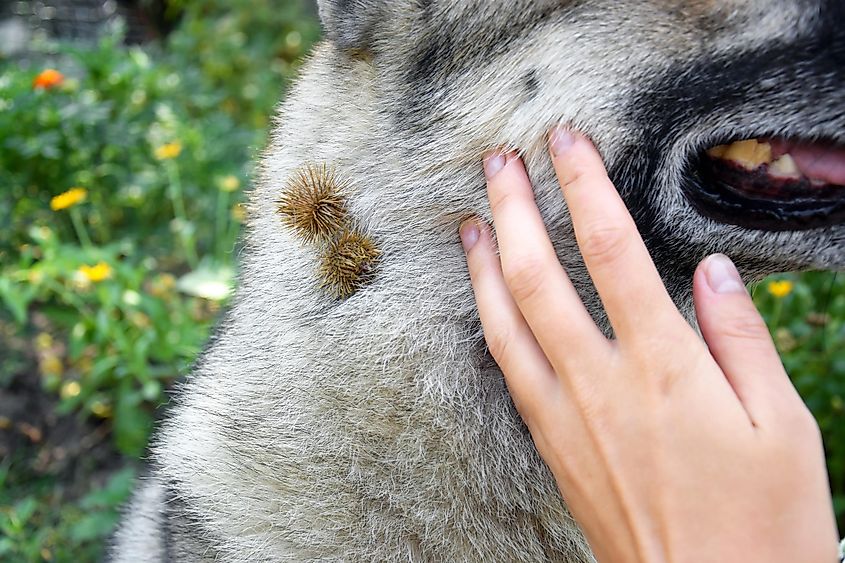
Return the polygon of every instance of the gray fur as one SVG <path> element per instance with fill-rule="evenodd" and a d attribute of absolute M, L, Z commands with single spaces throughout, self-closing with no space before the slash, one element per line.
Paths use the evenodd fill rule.
<path fill-rule="evenodd" d="M 487 354 L 457 233 L 460 220 L 474 214 L 490 219 L 480 164 L 481 153 L 497 146 L 520 147 L 532 177 L 540 207 L 562 261 L 598 322 L 608 327 L 575 246 L 571 225 L 546 155 L 545 134 L 554 123 L 570 124 L 594 138 L 640 225 L 668 287 L 682 311 L 692 320 L 690 278 L 696 261 L 717 250 L 733 255 L 749 280 L 783 269 L 845 268 L 845 228 L 838 226 L 799 232 L 755 231 L 715 222 L 695 212 L 681 191 L 690 157 L 722 136 L 754 137 L 767 132 L 844 141 L 845 71 L 818 72 L 811 45 L 830 33 L 830 57 L 843 60 L 843 33 L 827 21 L 843 10 L 832 1 L 787 0 L 659 1 L 338 0 L 319 4 L 332 39 L 317 47 L 282 107 L 251 196 L 250 221 L 237 296 L 218 333 L 183 386 L 153 445 L 154 473 L 129 508 L 114 551 L 116 561 L 163 561 L 162 546 L 178 561 L 592 561 L 592 556 L 510 401 L 499 370 Z M 274 205 L 290 174 L 307 162 L 330 163 L 351 183 L 350 212 L 384 252 L 374 281 L 345 302 L 322 294 L 316 278 L 317 256 L 281 224 Z M 708 101 L 671 97 L 721 64 L 792 45 L 795 59 L 769 70 L 743 95 L 708 106 Z"/>

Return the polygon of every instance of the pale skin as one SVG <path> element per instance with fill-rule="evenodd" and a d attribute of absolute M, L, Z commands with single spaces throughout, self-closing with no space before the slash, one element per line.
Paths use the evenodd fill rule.
<path fill-rule="evenodd" d="M 514 153 L 487 155 L 484 164 L 498 247 L 488 227 L 473 219 L 462 224 L 461 232 L 480 316 L 490 351 L 501 368 L 514 401 L 599 562 L 830 563 L 837 561 L 837 533 L 819 428 L 788 379 L 766 327 L 730 259 L 717 254 L 701 262 L 692 282 L 702 338 L 684 319 L 669 296 L 631 216 L 608 178 L 600 155 L 586 138 L 558 128 L 550 136 L 551 155 L 581 250 L 616 337 L 606 338 L 588 313 L 557 258 L 541 218 L 523 164 Z"/>

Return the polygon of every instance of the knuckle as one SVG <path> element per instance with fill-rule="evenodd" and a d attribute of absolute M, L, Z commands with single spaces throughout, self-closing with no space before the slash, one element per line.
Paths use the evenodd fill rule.
<path fill-rule="evenodd" d="M 706 363 L 712 361 L 709 354 L 703 353 L 696 338 L 690 338 L 682 331 L 672 332 L 658 336 L 647 336 L 639 341 L 634 340 L 630 346 L 623 348 L 626 358 L 636 374 L 648 374 L 641 380 L 637 383 L 657 397 L 669 397 L 684 387 L 682 383 L 689 380 L 690 374 L 703 373 Z"/>
<path fill-rule="evenodd" d="M 721 331 L 723 335 L 733 339 L 744 341 L 749 344 L 759 344 L 768 343 L 771 339 L 768 329 L 760 315 L 754 310 L 747 310 L 745 308 L 740 312 L 734 312 L 731 317 L 722 322 Z"/>
<path fill-rule="evenodd" d="M 491 211 L 494 217 L 499 216 L 502 210 L 512 204 L 515 196 L 513 192 L 505 190 L 503 191 L 490 191 L 490 205 Z"/>
<path fill-rule="evenodd" d="M 508 351 L 512 340 L 512 335 L 510 330 L 506 327 L 500 326 L 485 332 L 485 336 L 489 352 L 494 358 L 501 369 L 505 369 Z"/>
<path fill-rule="evenodd" d="M 484 279 L 488 275 L 490 270 L 485 261 L 479 254 L 479 249 L 477 244 L 476 247 L 471 249 L 467 254 L 466 258 L 468 271 L 473 284 L 475 284 Z"/>
<path fill-rule="evenodd" d="M 514 405 L 522 420 L 532 437 L 537 441 L 543 434 L 543 427 L 539 419 L 537 407 L 531 399 L 517 396 L 511 393 L 511 398 Z"/>
<path fill-rule="evenodd" d="M 822 447 L 822 435 L 818 424 L 813 414 L 797 395 L 778 401 L 772 414 L 776 417 L 776 425 L 777 431 L 773 446 L 773 450 L 779 455 L 794 456 L 796 451 L 810 452 Z"/>
<path fill-rule="evenodd" d="M 701 360 L 698 353 L 691 352 L 699 350 L 699 344 L 697 340 L 689 338 L 684 331 L 677 330 L 654 334 L 634 335 L 631 340 L 633 362 L 643 369 L 669 371 L 674 368 L 684 371 L 694 365 L 698 365 Z M 665 324 L 661 326 L 672 326 Z"/>
<path fill-rule="evenodd" d="M 545 265 L 540 256 L 526 255 L 515 259 L 507 263 L 503 263 L 503 272 L 506 284 L 515 300 L 519 302 L 530 300 L 538 295 L 542 289 L 543 285 Z"/>
<path fill-rule="evenodd" d="M 813 443 L 821 441 L 821 433 L 817 422 L 811 411 L 799 399 L 796 407 L 787 419 L 786 424 L 793 429 L 800 442 L 805 443 Z"/>
<path fill-rule="evenodd" d="M 582 254 L 594 264 L 603 265 L 612 264 L 624 255 L 627 250 L 631 240 L 627 233 L 619 227 L 605 226 L 586 228 L 580 243 Z"/>
<path fill-rule="evenodd" d="M 565 166 L 562 179 L 562 188 L 567 189 L 578 189 L 581 187 L 587 188 L 596 182 L 606 178 L 606 174 L 601 171 L 597 171 L 588 159 L 578 158 L 575 152 L 569 152 L 569 157 L 565 162 Z"/>

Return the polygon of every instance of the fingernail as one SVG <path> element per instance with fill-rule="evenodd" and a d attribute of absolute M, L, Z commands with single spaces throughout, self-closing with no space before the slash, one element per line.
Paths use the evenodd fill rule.
<path fill-rule="evenodd" d="M 469 252 L 476 244 L 480 236 L 480 230 L 478 224 L 475 220 L 471 219 L 464 222 L 460 227 L 460 235 L 463 247 L 465 252 Z"/>
<path fill-rule="evenodd" d="M 575 142 L 575 137 L 570 131 L 563 127 L 557 127 L 552 132 L 550 136 L 550 148 L 554 156 L 559 156 L 569 149 Z"/>
<path fill-rule="evenodd" d="M 722 294 L 746 293 L 747 290 L 743 282 L 737 269 L 733 263 L 727 256 L 720 254 L 716 254 L 707 259 L 705 266 L 706 278 L 709 286 L 715 293 Z"/>
<path fill-rule="evenodd" d="M 484 159 L 484 168 L 486 177 L 489 179 L 493 178 L 506 164 L 506 158 L 504 154 L 500 152 L 493 152 L 486 155 Z"/>

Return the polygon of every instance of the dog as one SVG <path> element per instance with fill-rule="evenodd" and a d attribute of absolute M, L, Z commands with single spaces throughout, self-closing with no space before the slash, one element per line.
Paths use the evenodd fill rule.
<path fill-rule="evenodd" d="M 149 476 L 141 480 L 113 544 L 115 561 L 593 561 L 593 557 L 509 398 L 501 373 L 486 350 L 458 233 L 458 225 L 471 215 L 491 220 L 482 174 L 481 155 L 495 148 L 516 148 L 525 160 L 540 208 L 559 257 L 598 324 L 610 335 L 610 328 L 575 244 L 571 223 L 547 154 L 547 131 L 558 123 L 579 130 L 595 141 L 679 309 L 694 323 L 690 280 L 698 262 L 715 251 L 731 255 L 748 282 L 778 271 L 845 268 L 845 3 L 831 0 L 320 0 L 319 11 L 326 33 L 282 106 L 252 190 L 238 292 L 215 335 L 173 401 L 151 447 Z"/>

